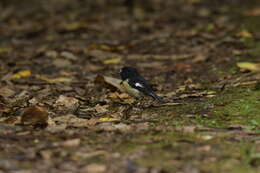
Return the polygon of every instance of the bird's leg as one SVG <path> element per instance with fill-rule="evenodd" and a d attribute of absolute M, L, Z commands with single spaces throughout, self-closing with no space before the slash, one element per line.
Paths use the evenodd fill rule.
<path fill-rule="evenodd" d="M 123 115 L 122 119 L 125 120 L 126 120 L 130 118 L 130 114 L 133 108 L 133 106 L 131 105 L 127 105 L 127 108 L 123 111 Z"/>

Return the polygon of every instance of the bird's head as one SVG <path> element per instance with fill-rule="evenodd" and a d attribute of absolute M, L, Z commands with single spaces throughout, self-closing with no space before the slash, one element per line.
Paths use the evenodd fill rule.
<path fill-rule="evenodd" d="M 120 71 L 120 75 L 122 80 L 125 80 L 132 77 L 137 76 L 139 75 L 137 70 L 135 68 L 131 67 L 123 67 Z"/>

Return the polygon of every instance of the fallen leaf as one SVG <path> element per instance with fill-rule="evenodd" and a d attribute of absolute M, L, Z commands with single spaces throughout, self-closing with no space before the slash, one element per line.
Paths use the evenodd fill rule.
<path fill-rule="evenodd" d="M 60 95 L 56 101 L 54 105 L 59 110 L 68 112 L 68 111 L 72 112 L 76 110 L 78 108 L 79 104 L 79 103 L 78 99 L 77 99 L 73 97 L 69 97 L 62 95 Z"/>
<path fill-rule="evenodd" d="M 61 54 L 61 56 L 71 60 L 77 60 L 77 58 L 73 53 L 65 51 L 61 52 L 60 56 Z"/>
<path fill-rule="evenodd" d="M 24 71 L 19 71 L 19 72 L 12 75 L 11 77 L 15 79 L 18 79 L 27 77 L 31 76 L 31 71 L 29 70 L 22 70 Z"/>
<path fill-rule="evenodd" d="M 159 105 L 156 105 L 156 107 L 165 106 L 172 106 L 181 105 L 183 103 L 179 103 L 169 102 L 168 103 L 164 103 Z"/>
<path fill-rule="evenodd" d="M 131 131 L 132 129 L 133 128 L 129 125 L 122 123 L 116 124 L 109 122 L 105 122 L 107 123 L 103 123 L 99 124 L 98 128 L 102 130 L 109 131 L 119 131 L 117 130 L 124 132 Z"/>
<path fill-rule="evenodd" d="M 5 47 L 1 47 L 0 50 L 0 54 L 2 54 L 10 52 L 12 49 L 12 48 Z"/>
<path fill-rule="evenodd" d="M 58 52 L 54 50 L 48 50 L 50 51 L 46 51 L 45 54 L 47 57 L 56 58 L 58 56 Z"/>
<path fill-rule="evenodd" d="M 47 124 L 48 118 L 48 111 L 41 107 L 37 106 L 31 106 L 33 107 L 29 107 L 24 110 L 22 115 L 21 118 L 21 123 L 24 124 L 33 124 L 31 125 L 40 124 Z"/>
<path fill-rule="evenodd" d="M 52 157 L 54 153 L 52 151 L 48 150 L 42 150 L 44 151 L 40 151 L 40 154 L 44 160 L 48 160 L 52 158 L 50 157 Z"/>
<path fill-rule="evenodd" d="M 101 164 L 92 163 L 92 164 L 86 166 L 82 168 L 81 168 L 80 172 L 85 173 L 85 172 L 88 173 L 105 173 L 106 171 L 106 166 Z"/>
<path fill-rule="evenodd" d="M 67 67 L 71 66 L 71 62 L 69 60 L 60 58 L 56 58 L 53 62 L 53 64 L 57 67 L 62 67 L 60 68 Z"/>
<path fill-rule="evenodd" d="M 114 57 L 116 58 L 107 59 L 102 62 L 107 65 L 112 64 L 117 64 L 121 61 L 122 57 Z"/>
<path fill-rule="evenodd" d="M 119 121 L 121 119 L 115 118 L 111 118 L 108 117 L 104 118 L 100 118 L 99 121 L 102 122 L 108 122 L 115 121 Z"/>
<path fill-rule="evenodd" d="M 97 75 L 95 79 L 95 83 L 97 84 L 101 84 L 103 83 L 108 84 L 116 88 L 122 92 L 124 92 L 124 90 L 121 85 L 122 80 L 116 78 L 104 76 L 102 75 Z"/>
<path fill-rule="evenodd" d="M 102 106 L 98 104 L 95 106 L 95 111 L 98 113 L 103 113 L 108 112 L 108 109 L 106 109 L 110 106 L 108 105 L 104 105 Z"/>
<path fill-rule="evenodd" d="M 14 96 L 15 92 L 16 91 L 9 89 L 11 88 L 6 87 L 2 87 L 1 89 L 0 87 L 0 96 L 7 97 L 9 97 Z"/>
<path fill-rule="evenodd" d="M 216 92 L 214 91 L 204 91 L 200 92 L 196 92 L 194 93 L 184 94 L 180 95 L 179 98 L 183 99 L 184 98 L 191 98 L 202 97 L 206 96 L 204 97 L 210 97 L 208 98 L 215 97 L 216 96 Z"/>
<path fill-rule="evenodd" d="M 72 81 L 72 78 L 63 77 L 53 78 L 49 78 L 45 76 L 39 75 L 35 75 L 35 77 L 41 80 L 45 81 L 49 83 L 58 83 L 63 82 L 68 83 Z"/>
<path fill-rule="evenodd" d="M 61 142 L 54 143 L 53 145 L 56 146 L 73 147 L 75 147 L 80 145 L 81 140 L 78 138 L 74 139 L 72 139 Z"/>
<path fill-rule="evenodd" d="M 200 54 L 198 55 L 196 55 L 192 61 L 195 63 L 202 62 L 206 61 L 207 60 L 207 56 Z"/>
<path fill-rule="evenodd" d="M 179 131 L 186 133 L 194 133 L 194 132 L 196 128 L 195 126 L 178 126 L 177 125 L 176 130 Z"/>
<path fill-rule="evenodd" d="M 2 122 L 6 124 L 13 125 L 17 124 L 21 122 L 21 117 L 11 116 L 9 117 L 2 121 L 1 120 L 1 124 Z"/>
<path fill-rule="evenodd" d="M 127 55 L 127 58 L 133 60 L 148 59 L 167 60 L 165 59 L 180 60 L 191 58 L 193 58 L 193 56 L 189 54 L 173 55 L 162 55 L 146 54 L 131 54 Z"/>
<path fill-rule="evenodd" d="M 55 122 L 57 124 L 62 125 L 60 124 L 65 124 L 66 126 L 79 127 L 85 127 L 90 125 L 94 125 L 95 123 L 95 120 L 94 119 L 86 120 L 88 119 L 79 118 L 72 114 L 68 114 L 66 115 L 57 117 L 53 118 L 52 117 L 52 122 Z M 54 129 L 55 125 L 54 123 L 53 127 Z M 97 123 L 98 121 L 98 120 L 96 121 Z"/>
<path fill-rule="evenodd" d="M 213 136 L 211 135 L 204 135 L 200 137 L 204 140 L 209 140 L 213 139 Z"/>
<path fill-rule="evenodd" d="M 202 146 L 197 149 L 202 152 L 207 152 L 211 150 L 211 146 L 209 145 L 204 145 L 206 146 Z"/>
<path fill-rule="evenodd" d="M 251 33 L 245 30 L 242 31 L 236 34 L 236 36 L 243 38 L 252 38 L 253 36 Z"/>
<path fill-rule="evenodd" d="M 130 96 L 126 93 L 122 93 L 114 92 L 110 94 L 109 97 L 115 99 L 119 99 L 117 98 L 122 99 L 127 99 L 132 97 Z"/>
<path fill-rule="evenodd" d="M 244 14 L 250 16 L 260 16 L 260 8 L 258 7 L 256 8 L 255 8 L 245 11 Z"/>
<path fill-rule="evenodd" d="M 101 150 L 96 150 L 98 151 L 93 151 L 85 152 L 77 151 L 73 154 L 72 158 L 73 156 L 73 159 L 77 160 L 80 159 L 87 159 L 92 158 L 98 156 L 105 156 L 109 153 L 107 151 Z"/>
<path fill-rule="evenodd" d="M 237 63 L 237 65 L 239 68 L 251 71 L 260 71 L 260 63 L 245 62 L 241 62 Z"/>
<path fill-rule="evenodd" d="M 73 21 L 75 22 L 68 23 L 64 23 L 59 26 L 61 27 L 59 28 L 64 29 L 68 31 L 74 31 L 78 30 L 82 28 L 85 28 L 86 26 L 86 24 L 82 22 L 78 21 Z"/>

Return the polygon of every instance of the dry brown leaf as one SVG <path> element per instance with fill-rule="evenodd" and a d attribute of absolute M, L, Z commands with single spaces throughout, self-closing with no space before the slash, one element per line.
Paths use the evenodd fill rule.
<path fill-rule="evenodd" d="M 197 149 L 201 152 L 207 152 L 211 150 L 211 146 L 209 145 L 205 145 L 200 147 Z"/>
<path fill-rule="evenodd" d="M 103 113 L 108 112 L 108 109 L 106 109 L 110 106 L 108 105 L 104 105 L 102 106 L 98 104 L 94 107 L 96 108 L 94 108 L 97 113 Z"/>
<path fill-rule="evenodd" d="M 77 109 L 79 105 L 79 103 L 78 99 L 77 99 L 73 97 L 69 97 L 62 95 L 60 95 L 58 99 L 57 99 L 55 103 L 55 107 L 56 107 L 60 110 L 73 111 Z"/>
<path fill-rule="evenodd" d="M 21 123 L 24 124 L 33 124 L 31 125 L 38 124 L 47 124 L 48 118 L 49 118 L 48 115 L 48 111 L 41 107 L 37 106 L 31 106 L 33 107 L 29 107 L 24 110 L 22 115 L 21 118 Z"/>
<path fill-rule="evenodd" d="M 72 139 L 61 142 L 54 143 L 53 145 L 56 146 L 73 147 L 76 147 L 80 145 L 81 140 L 78 138 L 74 139 Z"/>
<path fill-rule="evenodd" d="M 245 11 L 244 14 L 248 16 L 260 16 L 260 8 L 258 7 L 256 8 L 255 8 Z"/>
<path fill-rule="evenodd" d="M 79 127 L 86 127 L 92 125 L 96 124 L 94 123 L 99 121 L 98 120 L 98 118 L 96 122 L 95 119 L 91 119 L 89 120 L 81 118 L 76 117 L 76 116 L 71 114 L 67 114 L 67 115 L 56 117 L 52 119 L 52 122 L 56 122 L 56 124 L 65 124 L 66 126 Z"/>
<path fill-rule="evenodd" d="M 6 117 L 8 118 L 4 117 L 4 120 L 1 120 L 0 122 L 6 124 L 13 125 L 17 124 L 21 122 L 21 117 L 12 116 L 10 117 Z"/>
<path fill-rule="evenodd" d="M 180 126 L 176 127 L 177 132 L 178 131 L 181 131 L 187 133 L 193 133 L 195 131 L 196 127 L 194 126 Z"/>
<path fill-rule="evenodd" d="M 82 168 L 81 168 L 80 172 L 83 173 L 106 173 L 106 166 L 102 164 L 99 164 L 93 163 L 91 164 L 86 166 Z"/>
<path fill-rule="evenodd" d="M 160 107 L 161 106 L 172 106 L 181 105 L 183 103 L 180 103 L 168 102 L 169 103 L 164 103 L 159 105 L 155 105 Z"/>
<path fill-rule="evenodd" d="M 109 122 L 105 122 L 107 123 L 103 123 L 99 124 L 98 128 L 106 131 L 116 131 L 118 130 L 124 132 L 131 131 L 132 129 L 133 128 L 129 125 L 122 123 L 117 124 Z"/>
<path fill-rule="evenodd" d="M 113 99 L 121 99 L 122 100 L 131 98 L 133 98 L 126 93 L 122 93 L 114 92 L 110 94 L 109 93 L 109 97 Z"/>
<path fill-rule="evenodd" d="M 9 97 L 14 96 L 15 92 L 15 91 L 7 87 L 3 87 L 1 88 L 0 89 L 0 96 L 7 97 Z"/>
<path fill-rule="evenodd" d="M 49 150 L 42 150 L 44 151 L 40 151 L 40 154 L 44 160 L 48 160 L 51 159 L 52 155 L 53 157 L 54 152 Z"/>
<path fill-rule="evenodd" d="M 110 85 L 116 88 L 122 92 L 124 91 L 124 90 L 121 85 L 120 82 L 121 84 L 122 80 L 116 78 L 104 76 L 102 75 L 97 75 L 95 79 L 95 83 L 98 84 L 100 84 L 105 83 Z"/>

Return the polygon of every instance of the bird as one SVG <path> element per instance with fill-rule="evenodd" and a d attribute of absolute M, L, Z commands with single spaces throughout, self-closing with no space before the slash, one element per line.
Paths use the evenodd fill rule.
<path fill-rule="evenodd" d="M 122 80 L 121 84 L 127 93 L 132 96 L 136 98 L 143 98 L 144 95 L 149 96 L 156 100 L 157 100 L 161 103 L 164 103 L 163 99 L 157 95 L 156 94 L 153 90 L 151 86 L 148 81 L 143 78 L 139 73 L 136 68 L 126 66 L 126 67 L 121 68 L 120 73 L 121 78 Z"/>

